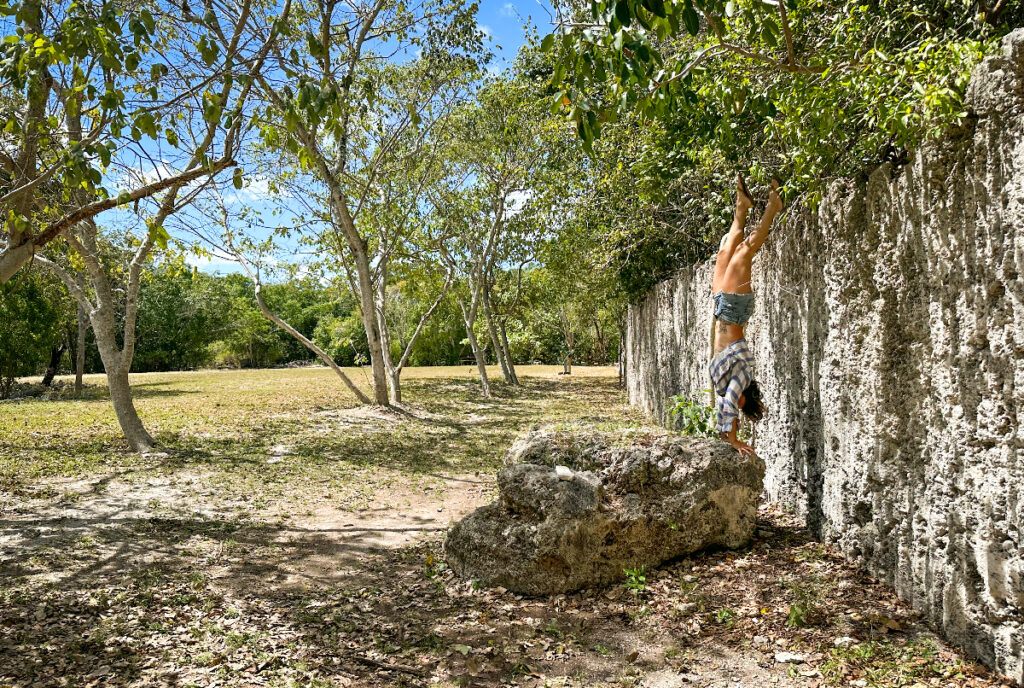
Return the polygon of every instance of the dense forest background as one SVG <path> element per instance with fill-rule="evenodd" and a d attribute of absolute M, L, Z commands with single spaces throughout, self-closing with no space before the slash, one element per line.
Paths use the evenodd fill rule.
<path fill-rule="evenodd" d="M 315 355 L 261 314 L 254 299 L 252 280 L 241 274 L 209 274 L 183 262 L 166 260 L 147 271 L 141 287 L 134 372 L 186 370 L 208 367 L 243 368 L 315 363 Z M 573 362 L 583 365 L 604 365 L 618 360 L 619 330 L 614 313 L 597 307 L 588 313 L 578 306 L 565 318 L 565 304 L 552 300 L 546 281 L 550 278 L 542 266 L 515 273 L 501 274 L 502 280 L 515 281 L 518 290 L 501 315 L 507 324 L 509 344 L 516 362 L 562 364 L 567 357 L 566 327 L 573 327 Z M 9 378 L 42 374 L 55 362 L 60 373 L 73 372 L 77 343 L 77 309 L 61 284 L 43 272 L 29 272 L 0 288 L 0 375 Z M 263 296 L 273 310 L 324 349 L 342 366 L 365 365 L 368 359 L 366 338 L 356 302 L 348 290 L 337 290 L 308 275 L 266 286 Z M 466 339 L 465 326 L 454 302 L 444 301 L 411 349 L 410 366 L 474 364 L 473 354 Z M 395 285 L 393 302 L 399 304 L 394 316 L 400 338 L 392 343 L 396 353 L 403 348 L 418 313 L 425 307 L 423 291 L 407 280 Z M 84 368 L 86 374 L 104 371 L 91 334 L 87 329 Z M 487 342 L 486 326 L 480 323 L 480 336 L 491 363 L 495 362 L 493 349 Z"/>

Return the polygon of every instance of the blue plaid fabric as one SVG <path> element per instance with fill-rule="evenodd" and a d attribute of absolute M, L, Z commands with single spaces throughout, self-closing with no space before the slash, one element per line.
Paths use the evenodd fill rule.
<path fill-rule="evenodd" d="M 739 339 L 728 346 L 712 359 L 709 368 L 711 379 L 719 398 L 717 405 L 717 428 L 719 432 L 729 432 L 739 414 L 739 398 L 753 379 L 753 357 L 744 338 Z"/>

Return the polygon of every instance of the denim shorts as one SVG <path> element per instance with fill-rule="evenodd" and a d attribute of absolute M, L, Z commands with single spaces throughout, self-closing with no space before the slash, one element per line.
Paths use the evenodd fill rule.
<path fill-rule="evenodd" d="M 746 324 L 750 318 L 753 311 L 754 293 L 737 294 L 733 293 L 719 292 L 713 296 L 715 305 L 714 316 L 721 321 L 742 326 Z"/>

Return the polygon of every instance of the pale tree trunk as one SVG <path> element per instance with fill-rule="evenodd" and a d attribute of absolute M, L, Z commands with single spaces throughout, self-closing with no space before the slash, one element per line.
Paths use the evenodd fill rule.
<path fill-rule="evenodd" d="M 259 272 L 235 246 L 229 233 L 226 237 L 227 248 L 238 261 L 247 275 L 252 280 L 254 287 L 254 296 L 258 307 L 263 316 L 302 344 L 308 350 L 316 355 L 321 361 L 335 372 L 344 384 L 362 404 L 370 404 L 370 399 L 353 382 L 329 354 L 299 331 L 273 312 L 266 304 L 262 294 L 262 284 Z M 224 221 L 227 228 L 227 213 L 224 209 Z"/>
<path fill-rule="evenodd" d="M 604 332 L 601 327 L 599 318 L 595 316 L 593 320 L 593 324 L 595 329 L 595 342 L 596 346 L 595 359 L 592 363 L 603 365 L 608 363 L 608 348 Z"/>
<path fill-rule="evenodd" d="M 335 183 L 329 183 L 330 188 L 333 214 L 341 229 L 356 270 L 356 289 L 359 300 L 362 320 L 366 333 L 371 365 L 373 385 L 373 403 L 386 407 L 390 406 L 387 376 L 376 309 L 376 300 L 374 286 L 370 267 L 366 241 L 359 235 L 342 191 Z M 335 177 L 331 176 L 324 181 L 333 182 Z"/>
<path fill-rule="evenodd" d="M 90 318 L 98 350 L 106 373 L 110 396 L 119 424 L 125 437 L 133 451 L 145 452 L 153 450 L 155 442 L 144 426 L 135 408 L 129 381 L 129 373 L 131 362 L 117 346 L 114 307 L 110 300 L 98 294 L 99 306 L 91 311 Z"/>
<path fill-rule="evenodd" d="M 278 327 L 290 335 L 318 357 L 322 362 L 333 370 L 361 404 L 369 404 L 370 400 L 352 381 L 349 377 L 333 359 L 328 353 L 288 323 L 271 311 L 265 303 L 262 294 L 262 285 L 260 281 L 254 278 L 254 285 L 255 298 L 259 309 L 264 316 Z"/>
<path fill-rule="evenodd" d="M 469 342 L 476 361 L 482 389 L 482 393 L 485 398 L 491 398 L 491 391 L 483 352 L 481 349 L 474 333 L 474 326 L 476 317 L 477 303 L 471 303 L 469 309 L 460 301 L 459 305 L 462 312 Z"/>
<path fill-rule="evenodd" d="M 5 283 L 11 279 L 18 271 L 22 266 L 29 262 L 33 254 L 34 245 L 30 243 L 26 243 L 18 246 L 10 247 L 0 250 L 0 283 Z"/>
<path fill-rule="evenodd" d="M 389 381 L 389 396 L 393 404 L 402 404 L 401 374 L 410 357 L 415 344 L 428 321 L 434 314 L 450 288 L 453 276 L 451 272 L 447 274 L 445 282 L 432 304 L 420 317 L 412 334 L 407 342 L 397 363 L 393 363 L 390 351 L 390 333 L 387 326 L 386 317 L 387 308 L 386 291 L 387 274 L 386 265 L 382 265 L 380 273 L 379 308 L 378 314 L 385 362 Z"/>
<path fill-rule="evenodd" d="M 86 335 L 88 324 L 88 317 L 87 312 L 79 302 L 77 305 L 77 335 L 75 363 L 75 380 L 74 393 L 76 397 L 80 397 L 83 389 L 83 381 L 86 350 Z"/>
<path fill-rule="evenodd" d="M 499 320 L 498 327 L 498 332 L 501 339 L 504 351 L 507 359 L 507 363 L 511 376 L 513 384 L 518 386 L 520 382 L 516 371 L 509 344 L 504 320 Z"/>
<path fill-rule="evenodd" d="M 619 387 L 626 388 L 626 354 L 627 334 L 624 314 L 619 320 L 618 326 L 620 339 L 619 340 L 619 354 L 618 358 L 619 378 Z"/>
<path fill-rule="evenodd" d="M 366 332 L 371 364 L 375 403 L 385 407 L 390 406 L 387 378 L 380 332 L 375 310 L 372 281 L 365 246 L 356 254 L 355 258 L 362 318 Z"/>
<path fill-rule="evenodd" d="M 495 357 L 501 369 L 506 384 L 514 384 L 512 375 L 500 340 L 495 322 L 494 314 L 491 308 L 490 298 L 488 294 L 489 290 L 486 286 L 482 288 L 483 294 L 483 302 L 482 302 L 484 318 L 487 325 L 488 335 L 495 353 Z"/>
<path fill-rule="evenodd" d="M 387 307 L 386 291 L 387 285 L 387 269 L 386 260 L 382 260 L 378 273 L 378 281 L 375 292 L 376 297 L 374 311 L 379 333 L 382 359 L 387 379 L 388 399 L 391 404 L 398 405 L 402 402 L 401 382 L 400 378 L 401 370 L 394 363 L 391 353 L 391 344 L 390 331 L 387 325 L 386 317 Z"/>
<path fill-rule="evenodd" d="M 560 310 L 559 314 L 563 327 L 563 334 L 566 346 L 566 354 L 563 363 L 563 374 L 567 375 L 571 375 L 573 362 L 574 348 L 574 333 L 569 319 L 564 310 Z"/>
<path fill-rule="evenodd" d="M 507 337 L 494 309 L 491 297 L 492 285 L 490 279 L 485 278 L 481 288 L 482 304 L 490 338 L 495 351 L 496 358 L 501 368 L 505 382 L 511 385 L 518 385 L 519 383 L 508 348 Z"/>

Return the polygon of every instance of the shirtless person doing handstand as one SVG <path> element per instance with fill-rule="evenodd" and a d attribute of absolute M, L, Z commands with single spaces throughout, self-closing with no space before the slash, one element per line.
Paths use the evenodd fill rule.
<path fill-rule="evenodd" d="M 761 392 L 753 376 L 753 357 L 744 338 L 744 327 L 752 313 L 754 296 L 751 286 L 752 260 L 766 240 L 773 222 L 783 206 L 778 190 L 778 182 L 773 180 L 766 209 L 756 229 L 748 237 L 743 236 L 746 219 L 753 202 L 741 175 L 738 179 L 735 212 L 731 229 L 721 242 L 715 265 L 712 286 L 716 324 L 714 332 L 714 352 L 709 368 L 711 378 L 717 397 L 717 429 L 721 437 L 744 455 L 754 455 L 754 449 L 737 438 L 739 411 L 756 423 L 764 417 L 766 408 L 761 401 Z"/>

